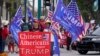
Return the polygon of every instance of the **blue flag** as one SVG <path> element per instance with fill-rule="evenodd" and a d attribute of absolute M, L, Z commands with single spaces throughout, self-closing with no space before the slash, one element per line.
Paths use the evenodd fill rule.
<path fill-rule="evenodd" d="M 18 32 L 20 32 L 20 31 L 19 27 L 15 26 L 15 24 L 12 24 L 10 27 L 10 31 L 13 36 L 13 38 L 18 45 Z"/>
<path fill-rule="evenodd" d="M 54 37 L 54 41 L 53 52 L 54 52 L 53 55 L 56 56 L 60 56 L 60 52 L 58 40 L 58 37 L 56 33 L 55 28 L 54 30 L 51 26 L 51 29 L 53 33 Z"/>
<path fill-rule="evenodd" d="M 14 17 L 13 16 L 13 20 L 10 25 L 10 29 L 9 27 L 11 34 L 12 34 L 14 39 L 17 44 L 18 44 L 18 34 L 21 30 L 21 24 L 24 22 L 22 21 L 23 15 L 22 10 L 21 6 L 20 6 L 17 11 Z"/>
<path fill-rule="evenodd" d="M 80 29 L 79 27 L 78 31 L 80 32 L 80 35 L 84 35 L 85 33 L 85 27 L 83 19 L 79 9 L 77 4 L 76 1 L 77 0 L 71 0 L 71 1 L 68 5 L 67 7 L 70 12 L 74 14 L 73 15 L 80 23 L 81 25 L 82 23 L 82 28 Z"/>
<path fill-rule="evenodd" d="M 65 6 L 64 5 L 62 1 L 63 0 L 59 0 L 57 6 L 56 10 L 53 17 L 55 18 L 53 19 L 61 24 L 59 25 L 61 25 L 67 30 L 65 31 L 69 31 L 72 37 L 72 42 L 76 41 L 77 38 L 80 32 L 77 30 L 80 30 L 82 26 L 78 20 L 74 18 L 73 14 L 69 11 L 67 7 Z"/>
<path fill-rule="evenodd" d="M 59 56 L 60 56 L 60 51 L 59 46 L 58 39 L 57 35 L 54 35 L 54 48 L 53 52 L 54 50 L 54 55 Z"/>
<path fill-rule="evenodd" d="M 34 19 L 33 15 L 30 9 L 27 7 L 27 15 L 29 19 L 29 22 L 32 23 L 33 23 Z"/>

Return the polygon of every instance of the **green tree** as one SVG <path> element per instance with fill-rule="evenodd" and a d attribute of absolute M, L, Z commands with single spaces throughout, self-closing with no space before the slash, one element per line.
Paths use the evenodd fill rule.
<path fill-rule="evenodd" d="M 89 20 L 93 18 L 94 19 L 95 19 L 97 23 L 100 23 L 100 19 L 99 21 L 100 15 L 99 17 L 100 13 L 100 10 L 99 10 L 95 12 L 93 10 L 93 6 L 94 0 L 77 0 L 77 3 L 82 14 L 85 19 L 85 20 Z M 91 18 L 90 19 L 87 17 L 91 16 Z"/>
<path fill-rule="evenodd" d="M 10 0 L 11 6 L 9 10 L 10 11 L 10 22 L 12 18 L 13 18 L 17 10 L 17 8 L 21 5 L 21 0 Z M 15 6 L 15 5 L 17 5 Z M 16 3 L 16 4 L 15 4 Z"/>
<path fill-rule="evenodd" d="M 94 0 L 76 0 L 78 7 L 83 17 L 83 19 L 87 22 L 88 22 L 92 19 L 95 19 L 97 23 L 100 23 L 100 19 L 99 21 L 100 15 L 100 10 L 99 10 L 95 12 L 93 10 L 93 6 Z M 65 4 L 67 4 L 72 0 L 63 0 Z"/>

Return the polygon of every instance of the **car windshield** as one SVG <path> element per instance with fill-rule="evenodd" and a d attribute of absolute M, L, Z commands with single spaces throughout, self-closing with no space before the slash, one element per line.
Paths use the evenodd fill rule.
<path fill-rule="evenodd" d="M 100 35 L 100 27 L 96 29 L 92 34 L 95 35 Z"/>

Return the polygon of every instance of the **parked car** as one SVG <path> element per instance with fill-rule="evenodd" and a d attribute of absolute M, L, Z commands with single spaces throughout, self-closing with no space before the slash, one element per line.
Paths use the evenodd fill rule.
<path fill-rule="evenodd" d="M 91 35 L 87 36 L 85 36 L 79 43 L 77 40 L 76 45 L 77 46 L 73 45 L 72 44 L 72 48 L 75 50 L 76 50 L 81 54 L 87 54 L 88 51 L 100 51 L 100 27 L 94 31 Z"/>

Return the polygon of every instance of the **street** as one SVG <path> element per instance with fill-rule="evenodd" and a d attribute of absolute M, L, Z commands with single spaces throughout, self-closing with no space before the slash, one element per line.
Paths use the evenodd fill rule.
<path fill-rule="evenodd" d="M 89 51 L 86 55 L 81 55 L 76 51 L 72 50 L 68 51 L 66 51 L 65 47 L 64 49 L 60 49 L 61 55 L 62 56 L 100 56 L 100 53 L 98 52 L 93 51 Z"/>
<path fill-rule="evenodd" d="M 67 51 L 66 48 L 60 48 L 60 53 L 61 55 L 59 56 L 100 56 L 100 53 L 95 51 L 90 51 L 85 55 L 81 55 L 76 51 L 73 50 Z M 8 53 L 8 56 L 18 56 L 18 53 Z M 7 49 L 7 48 L 6 47 L 6 49 Z"/>
<path fill-rule="evenodd" d="M 42 56 L 47 56 L 53 53 L 55 54 L 59 54 L 59 46 L 62 47 L 62 45 L 68 45 L 66 50 L 66 46 L 63 47 L 65 48 L 60 48 L 60 56 L 100 56 L 100 5 L 100 0 L 0 0 L 0 45 L 0 56 L 6 56 L 5 54 L 7 54 L 7 56 Z M 85 53 L 85 51 L 90 50 L 99 50 L 99 51 L 88 51 L 88 53 L 84 55 L 78 53 L 78 51 L 72 50 L 68 50 L 71 44 L 75 44 L 72 46 L 76 47 L 80 47 L 75 49 L 84 50 L 83 52 L 80 51 L 80 53 Z M 13 50 L 13 52 L 9 52 L 12 50 Z M 55 56 L 59 56 L 57 55 L 52 55 Z M 19 54 L 23 53 L 22 54 L 22 55 Z M 97 30 L 98 28 L 99 30 Z M 6 43 L 6 47 L 5 45 Z M 50 34 L 47 34 L 48 33 Z"/>

